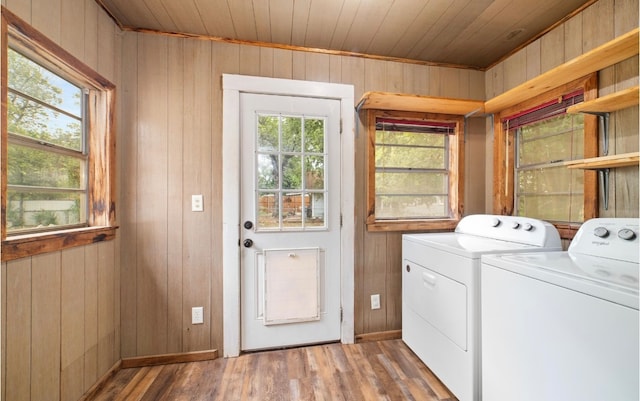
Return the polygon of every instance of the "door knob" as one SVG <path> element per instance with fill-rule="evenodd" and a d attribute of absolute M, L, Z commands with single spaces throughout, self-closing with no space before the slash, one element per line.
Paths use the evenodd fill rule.
<path fill-rule="evenodd" d="M 250 239 L 245 239 L 243 242 L 244 247 L 248 248 L 252 247 L 253 243 L 254 242 Z"/>

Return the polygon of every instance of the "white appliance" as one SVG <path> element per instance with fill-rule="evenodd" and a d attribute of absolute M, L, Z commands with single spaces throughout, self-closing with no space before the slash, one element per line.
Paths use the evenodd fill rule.
<path fill-rule="evenodd" d="M 561 242 L 557 230 L 550 224 L 539 220 L 520 217 L 485 215 L 473 215 L 462 218 L 454 232 L 445 233 L 403 234 L 402 255 L 403 259 L 402 298 L 402 339 L 455 395 L 461 401 L 479 400 L 481 392 L 480 385 L 479 295 L 480 285 L 480 257 L 484 254 L 561 250 Z"/>
<path fill-rule="evenodd" d="M 482 330 L 482 398 L 487 401 L 530 401 L 551 400 L 574 401 L 639 401 L 639 335 L 638 292 L 639 260 L 638 219 L 601 219 L 585 221 L 566 252 L 483 256 L 481 272 Z"/>

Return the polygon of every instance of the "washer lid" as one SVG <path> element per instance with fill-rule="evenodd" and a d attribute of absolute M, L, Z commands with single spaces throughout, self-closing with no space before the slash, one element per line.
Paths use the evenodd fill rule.
<path fill-rule="evenodd" d="M 635 309 L 639 309 L 639 265 L 635 263 L 587 255 L 576 255 L 561 251 L 559 252 L 525 253 L 517 254 L 491 255 L 482 256 L 482 264 L 496 267 L 546 282 L 627 306 Z"/>
<path fill-rule="evenodd" d="M 560 250 L 560 244 L 556 247 L 546 248 L 534 245 L 525 244 L 478 236 L 459 233 L 428 233 L 424 234 L 407 234 L 403 235 L 403 239 L 417 243 L 468 258 L 475 259 L 479 259 L 483 254 L 502 253 L 531 252 L 541 251 Z"/>

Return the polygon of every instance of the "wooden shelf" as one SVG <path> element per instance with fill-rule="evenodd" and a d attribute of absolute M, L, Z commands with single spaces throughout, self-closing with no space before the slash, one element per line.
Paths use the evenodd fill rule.
<path fill-rule="evenodd" d="M 457 99 L 415 95 L 383 92 L 366 92 L 360 100 L 356 108 L 357 110 L 364 109 L 404 111 L 436 113 L 458 115 L 467 115 L 471 113 L 484 113 L 484 102 L 480 100 Z"/>
<path fill-rule="evenodd" d="M 598 157 L 569 161 L 564 163 L 568 168 L 575 169 L 597 170 L 611 168 L 639 165 L 640 157 L 640 152 L 633 152 L 622 154 Z"/>
<path fill-rule="evenodd" d="M 600 113 L 611 112 L 638 105 L 640 96 L 640 86 L 636 86 L 621 91 L 592 100 L 576 104 L 567 108 L 567 113 L 578 113 L 582 112 L 587 113 Z"/>
<path fill-rule="evenodd" d="M 495 113 L 567 83 L 575 79 L 600 70 L 637 55 L 639 51 L 639 36 L 640 28 L 635 29 L 573 59 L 485 102 L 485 113 Z"/>

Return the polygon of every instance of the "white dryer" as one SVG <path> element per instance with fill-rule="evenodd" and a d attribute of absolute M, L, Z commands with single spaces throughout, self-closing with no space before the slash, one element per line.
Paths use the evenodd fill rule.
<path fill-rule="evenodd" d="M 483 256 L 481 277 L 482 327 L 482 379 L 483 399 L 489 401 L 530 401 L 551 400 L 574 401 L 639 401 L 639 316 L 638 312 L 639 240 L 639 219 L 600 219 L 585 221 L 566 252 Z"/>
<path fill-rule="evenodd" d="M 462 218 L 454 232 L 445 233 L 403 234 L 402 256 L 403 260 L 402 299 L 402 339 L 450 390 L 461 401 L 480 400 L 480 358 L 479 319 L 480 261 L 483 254 L 561 250 L 561 241 L 557 231 L 553 225 L 539 220 L 521 217 L 489 215 L 473 215 Z"/>

